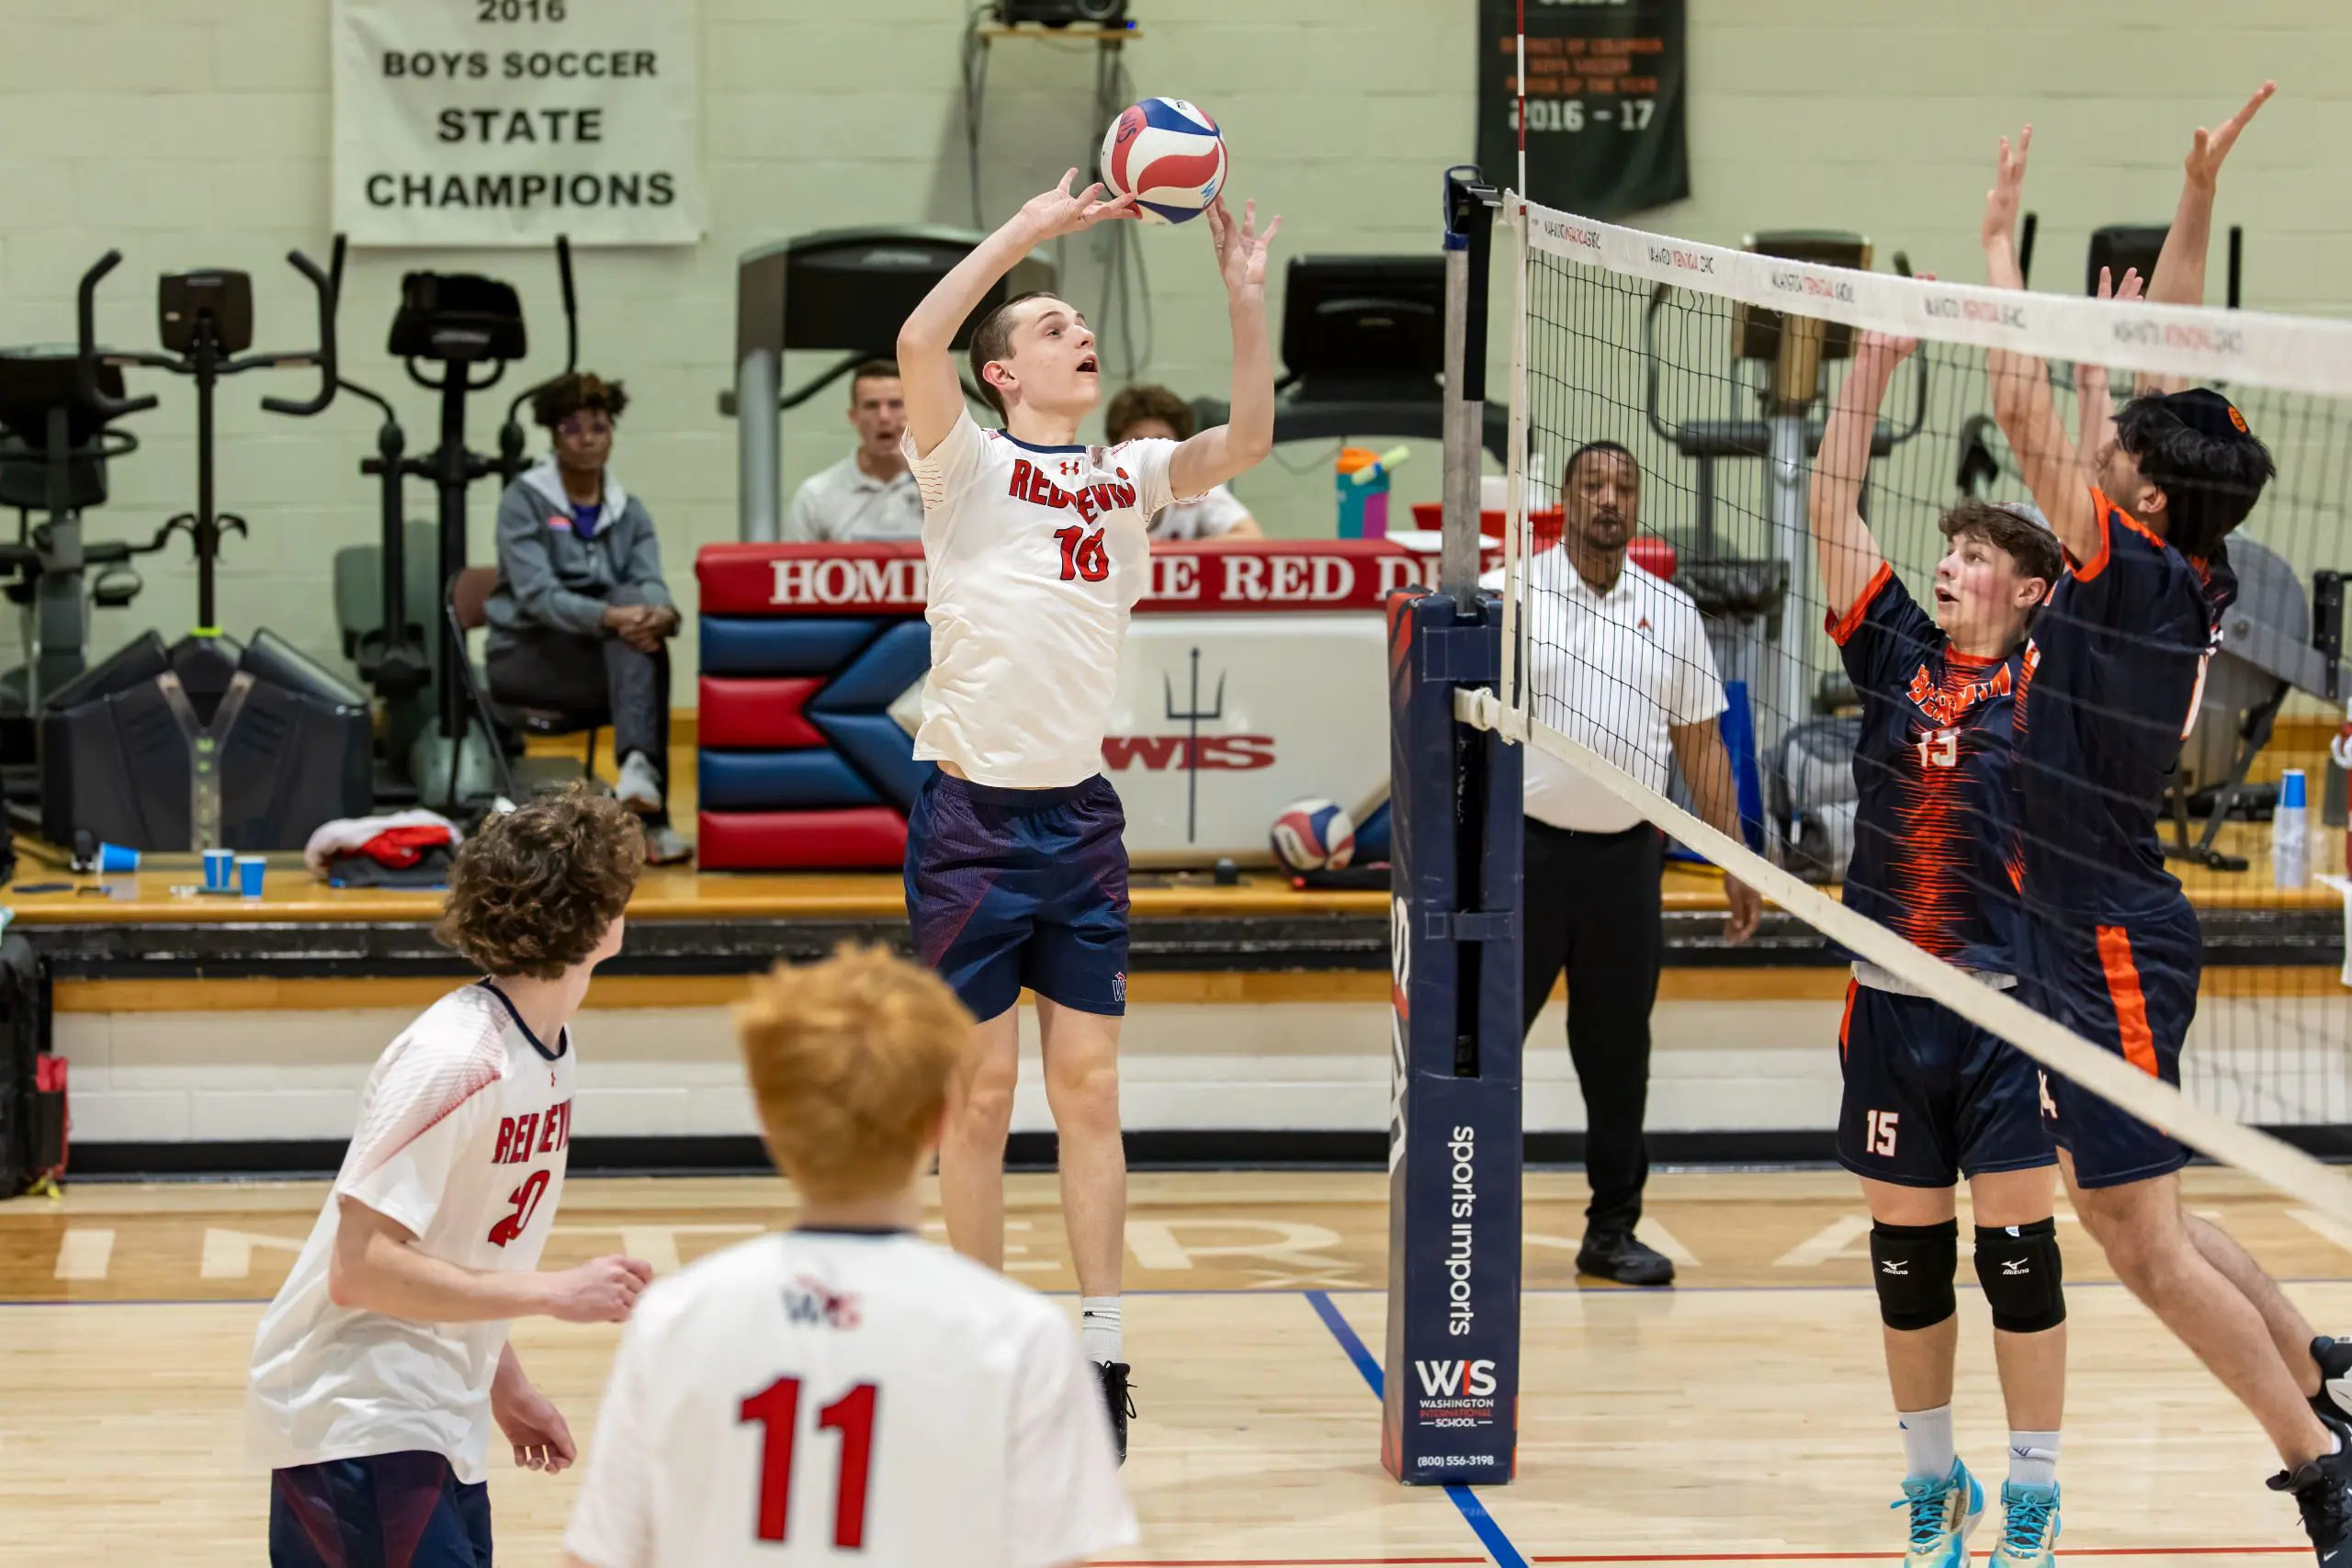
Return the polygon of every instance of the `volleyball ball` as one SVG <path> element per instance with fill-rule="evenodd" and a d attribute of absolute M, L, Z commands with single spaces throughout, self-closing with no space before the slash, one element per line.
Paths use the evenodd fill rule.
<path fill-rule="evenodd" d="M 1222 136 L 1214 121 L 1197 107 L 1182 99 L 1153 96 L 1124 110 L 1106 131 L 1101 150 L 1102 178 L 1115 196 L 1136 196 L 1140 217 L 1147 222 L 1174 223 L 1187 221 L 1214 202 L 1227 176 L 1227 156 Z"/>
<path fill-rule="evenodd" d="M 1271 832 L 1272 847 L 1278 862 L 1294 872 L 1340 869 L 1349 863 L 1354 849 L 1355 825 L 1346 809 L 1327 799 L 1308 799 L 1292 803 L 1276 818 Z"/>

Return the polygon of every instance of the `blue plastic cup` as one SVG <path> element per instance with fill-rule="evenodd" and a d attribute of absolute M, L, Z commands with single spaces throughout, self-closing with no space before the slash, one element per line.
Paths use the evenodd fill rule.
<path fill-rule="evenodd" d="M 234 859 L 238 887 L 243 897 L 256 898 L 263 896 L 266 857 L 257 855 L 238 855 Z"/>
<path fill-rule="evenodd" d="M 2302 770 L 2289 769 L 2282 772 L 2277 804 L 2280 808 L 2295 809 L 2307 807 L 2306 775 Z"/>
<path fill-rule="evenodd" d="M 215 891 L 229 891 L 233 884 L 234 853 L 231 850 L 215 848 L 203 851 L 204 887 Z"/>
<path fill-rule="evenodd" d="M 140 852 L 134 849 L 101 842 L 97 853 L 97 870 L 102 874 L 137 872 L 140 865 Z"/>

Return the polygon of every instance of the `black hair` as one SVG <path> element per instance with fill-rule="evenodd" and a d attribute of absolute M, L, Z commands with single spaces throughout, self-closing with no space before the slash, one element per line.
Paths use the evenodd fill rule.
<path fill-rule="evenodd" d="M 2171 395 L 2145 394 L 2132 398 L 2114 415 L 2118 445 L 2135 460 L 2142 478 L 2164 494 L 2163 530 L 2166 541 L 2189 558 L 2208 558 L 2249 514 L 2277 469 L 2269 450 L 2246 426 L 2238 412 L 2211 392 L 2202 390 Z M 2208 400 L 2225 410 L 2227 423 L 2201 416 Z M 2183 410 L 2200 416 L 2195 425 L 2183 416 Z"/>
<path fill-rule="evenodd" d="M 1639 475 L 1639 463 L 1628 447 L 1615 441 L 1603 439 L 1589 442 L 1578 447 L 1570 457 L 1564 470 L 1562 483 L 1564 489 L 1574 480 L 1579 463 L 1589 455 L 1598 453 L 1611 453 L 1623 456 Z"/>
<path fill-rule="evenodd" d="M 584 409 L 603 411 L 616 423 L 628 400 L 621 381 L 606 381 L 592 373 L 567 373 L 553 379 L 534 393 L 531 403 L 535 423 L 552 431 L 574 413 Z"/>
<path fill-rule="evenodd" d="M 988 363 L 1004 358 L 1009 352 L 1012 323 L 1010 313 L 1014 307 L 1039 298 L 1060 299 L 1053 290 L 1034 290 L 1010 298 L 985 315 L 974 331 L 967 348 L 972 378 L 982 395 L 1002 419 L 1010 414 L 999 389 L 988 381 L 983 372 Z"/>

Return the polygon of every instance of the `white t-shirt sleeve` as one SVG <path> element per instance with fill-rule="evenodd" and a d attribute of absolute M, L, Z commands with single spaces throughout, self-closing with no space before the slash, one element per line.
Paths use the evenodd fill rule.
<path fill-rule="evenodd" d="M 1120 444 L 1108 451 L 1113 464 L 1126 469 L 1137 487 L 1136 508 L 1147 519 L 1175 502 L 1192 502 L 1198 498 L 1176 496 L 1172 491 L 1170 465 L 1179 443 L 1165 438 L 1137 438 Z"/>
<path fill-rule="evenodd" d="M 1673 668 L 1662 700 L 1669 724 L 1679 727 L 1702 723 L 1719 716 L 1728 705 L 1702 616 L 1692 604 L 1677 601 L 1672 617 L 1673 635 L 1667 648 Z"/>
<path fill-rule="evenodd" d="M 902 450 L 918 484 L 926 512 L 938 512 L 972 481 L 986 444 L 986 437 L 966 409 L 960 409 L 949 432 L 928 455 L 919 454 L 911 429 L 902 434 Z"/>
<path fill-rule="evenodd" d="M 1041 1317 L 1028 1337 L 1012 1397 L 1005 1470 L 1011 1486 L 1003 1514 L 1009 1532 L 1004 1568 L 1042 1568 L 1088 1559 L 1137 1541 L 1136 1522 L 1120 1476 L 1097 1373 L 1084 1359 L 1073 1330 L 1057 1317 Z M 629 1568 L 625 1564 L 599 1564 L 597 1568 Z"/>
<path fill-rule="evenodd" d="M 650 1568 L 652 1559 L 650 1488 L 660 1469 L 645 1440 L 643 1386 L 649 1360 L 637 1318 L 624 1331 L 607 1384 L 573 1514 L 564 1539 L 565 1551 L 594 1568 Z"/>
<path fill-rule="evenodd" d="M 782 540 L 787 542 L 815 542 L 824 537 L 820 492 L 821 487 L 819 477 L 812 476 L 797 489 L 783 520 L 780 535 Z"/>
<path fill-rule="evenodd" d="M 497 1030 L 485 1022 L 477 1038 L 463 1034 L 413 1035 L 379 1066 L 367 1089 L 359 1122 L 335 1183 L 336 1190 L 418 1235 L 424 1234 L 438 1213 L 459 1159 L 498 1116 L 498 1097 L 489 1091 L 502 1077 L 507 1057 Z"/>
<path fill-rule="evenodd" d="M 1202 495 L 1196 504 L 1195 536 L 1204 538 L 1217 537 L 1229 533 L 1238 524 L 1250 515 L 1246 506 L 1223 484 L 1213 486 Z"/>

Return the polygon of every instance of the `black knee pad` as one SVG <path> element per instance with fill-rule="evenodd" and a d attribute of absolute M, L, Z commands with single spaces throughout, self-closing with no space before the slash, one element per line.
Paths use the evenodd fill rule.
<path fill-rule="evenodd" d="M 1927 1226 L 1902 1226 L 1874 1222 L 1871 1235 L 1872 1275 L 1885 1325 L 1897 1330 L 1915 1331 L 1931 1327 L 1951 1318 L 1957 1310 L 1953 1281 L 1957 1265 L 1957 1227 L 1955 1220 Z"/>
<path fill-rule="evenodd" d="M 2018 1227 L 1975 1227 L 1975 1269 L 1996 1329 L 2013 1333 L 2035 1333 L 2053 1328 L 2065 1322 L 2061 1251 L 2055 1237 L 2054 1219 L 2045 1219 Z"/>

